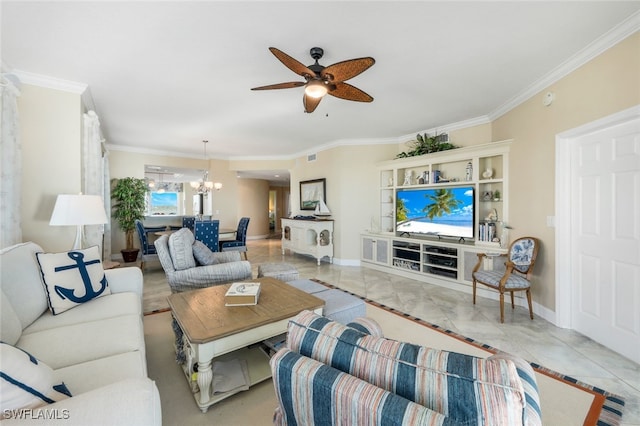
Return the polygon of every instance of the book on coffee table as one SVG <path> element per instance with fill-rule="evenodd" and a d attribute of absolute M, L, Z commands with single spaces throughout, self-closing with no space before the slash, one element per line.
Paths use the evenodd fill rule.
<path fill-rule="evenodd" d="M 225 306 L 242 306 L 257 305 L 260 292 L 260 283 L 250 282 L 240 282 L 238 283 L 232 283 L 230 287 L 225 294 Z"/>

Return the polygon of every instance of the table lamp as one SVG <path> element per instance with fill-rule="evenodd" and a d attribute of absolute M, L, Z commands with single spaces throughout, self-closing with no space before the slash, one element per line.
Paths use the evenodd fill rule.
<path fill-rule="evenodd" d="M 50 226 L 68 226 L 75 225 L 77 228 L 76 236 L 73 249 L 81 249 L 84 241 L 84 225 L 94 225 L 107 223 L 108 221 L 105 211 L 102 197 L 97 195 L 84 195 L 80 194 L 76 195 L 64 194 L 60 194 L 57 198 L 50 221 Z"/>

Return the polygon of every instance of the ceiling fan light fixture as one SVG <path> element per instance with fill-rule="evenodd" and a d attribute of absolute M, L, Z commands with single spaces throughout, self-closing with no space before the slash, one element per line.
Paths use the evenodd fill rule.
<path fill-rule="evenodd" d="M 320 98 L 324 96 L 329 92 L 326 86 L 323 81 L 319 80 L 313 80 L 308 82 L 305 88 L 305 94 L 310 97 L 315 98 Z"/>

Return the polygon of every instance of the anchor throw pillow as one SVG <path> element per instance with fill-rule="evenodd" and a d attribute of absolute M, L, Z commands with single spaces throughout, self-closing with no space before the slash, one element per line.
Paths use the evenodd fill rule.
<path fill-rule="evenodd" d="M 65 384 L 54 385 L 54 374 L 52 369 L 47 365 L 22 349 L 0 342 L 0 358 L 2 362 L 0 366 L 0 417 L 12 417 L 13 411 L 18 410 L 38 407 L 58 401 L 71 396 Z"/>
<path fill-rule="evenodd" d="M 36 253 L 47 295 L 49 307 L 53 315 L 56 315 L 98 297 L 110 294 L 109 288 L 101 260 L 100 251 L 96 245 L 85 249 L 73 250 L 62 253 Z"/>

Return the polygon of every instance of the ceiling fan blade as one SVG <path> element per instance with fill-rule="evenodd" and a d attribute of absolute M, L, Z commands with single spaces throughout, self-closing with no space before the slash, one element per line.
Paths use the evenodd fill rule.
<path fill-rule="evenodd" d="M 283 83 L 275 84 L 264 86 L 252 88 L 251 90 L 262 90 L 283 89 L 294 88 L 303 86 L 307 83 L 303 82 L 286 82 L 288 83 Z"/>
<path fill-rule="evenodd" d="M 322 99 L 322 97 L 318 98 L 315 98 L 308 96 L 305 94 L 303 98 L 303 103 L 305 110 L 306 113 L 312 113 L 316 108 L 319 104 Z"/>
<path fill-rule="evenodd" d="M 315 72 L 310 69 L 309 68 L 290 56 L 276 48 L 270 47 L 269 49 L 272 53 L 277 58 L 288 68 L 297 74 L 302 76 L 306 78 L 307 76 L 312 77 L 316 76 Z"/>
<path fill-rule="evenodd" d="M 335 84 L 335 89 L 329 90 L 328 94 L 338 98 L 354 101 L 363 102 L 371 102 L 375 99 L 369 95 L 365 92 L 347 83 L 339 82 Z"/>
<path fill-rule="evenodd" d="M 342 82 L 354 77 L 365 71 L 375 63 L 374 59 L 370 57 L 363 57 L 365 58 L 360 58 L 348 60 L 336 63 L 325 68 L 321 72 L 321 76 L 328 79 L 333 82 Z"/>

